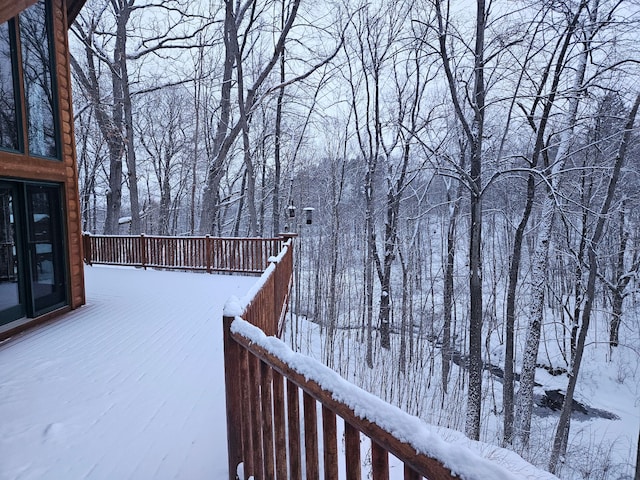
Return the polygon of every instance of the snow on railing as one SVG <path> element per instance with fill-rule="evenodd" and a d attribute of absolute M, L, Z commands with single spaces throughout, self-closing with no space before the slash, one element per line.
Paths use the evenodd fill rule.
<path fill-rule="evenodd" d="M 269 335 L 281 335 L 283 323 L 289 301 L 289 296 L 291 289 L 293 277 L 293 246 L 292 239 L 288 239 L 283 245 L 282 249 L 278 255 L 269 258 L 269 265 L 264 271 L 259 279 L 242 299 L 232 298 L 226 303 L 224 316 L 242 316 Z"/>
<path fill-rule="evenodd" d="M 531 476 L 530 471 L 542 474 L 512 452 L 503 451 L 511 457 L 503 463 L 514 467 L 508 469 L 464 445 L 461 440 L 445 441 L 438 430 L 348 382 L 320 362 L 293 351 L 279 339 L 293 273 L 293 246 L 290 240 L 243 299 L 233 297 L 226 303 L 223 314 L 223 326 L 229 479 L 339 479 L 360 479 L 369 475 L 375 480 L 402 479 L 450 480 L 456 478 L 469 480 L 533 478 L 555 478 L 551 475 Z"/>
<path fill-rule="evenodd" d="M 280 251 L 283 238 L 225 238 L 205 236 L 201 237 L 176 237 L 140 235 L 136 236 L 118 235 L 114 236 L 83 234 L 84 259 L 87 264 L 98 264 L 121 265 L 182 270 L 197 270 L 211 272 L 260 274 L 269 264 L 269 259 Z"/>
<path fill-rule="evenodd" d="M 223 318 L 229 479 L 302 478 L 303 464 L 307 479 L 319 478 L 321 466 L 326 478 L 338 478 L 339 464 L 343 462 L 347 479 L 360 478 L 362 469 L 360 438 L 361 432 L 371 439 L 373 479 L 389 479 L 389 452 L 404 462 L 404 479 L 417 479 L 423 476 L 433 480 L 448 480 L 457 477 L 439 458 L 446 449 L 436 437 L 414 437 L 410 433 L 418 420 L 397 410 L 376 397 L 365 393 L 342 379 L 337 373 L 306 357 L 292 352 L 275 335 L 281 334 L 281 322 L 285 312 L 293 273 L 293 246 L 290 239 L 278 257 L 274 258 L 259 280 L 243 299 L 231 298 L 225 306 Z M 371 417 L 374 410 L 381 412 L 393 411 L 396 419 L 402 417 L 402 424 L 384 424 Z M 339 459 L 337 417 L 344 419 L 339 428 L 344 431 L 345 444 L 343 458 Z M 480 462 L 478 472 L 501 472 L 498 467 L 492 468 L 487 460 Z M 317 405 L 321 405 L 322 433 L 318 435 Z M 467 478 L 512 478 L 505 475 Z M 368 413 L 361 407 L 371 404 L 373 409 Z M 411 438 L 420 438 L 420 444 L 411 443 Z M 403 424 L 410 430 L 397 430 Z M 366 403 L 358 403 L 361 398 L 368 398 Z M 318 461 L 320 450 L 324 459 Z"/>

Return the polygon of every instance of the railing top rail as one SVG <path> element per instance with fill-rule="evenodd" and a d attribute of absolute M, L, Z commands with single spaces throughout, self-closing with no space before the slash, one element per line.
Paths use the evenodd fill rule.
<path fill-rule="evenodd" d="M 284 257 L 287 253 L 292 241 L 289 238 L 284 244 L 277 256 L 269 258 L 269 264 L 258 279 L 247 293 L 241 298 L 233 296 L 229 298 L 225 305 L 224 311 L 224 315 L 233 317 L 237 316 L 239 317 L 243 316 L 267 281 L 275 272 L 276 266 Z"/>
<path fill-rule="evenodd" d="M 285 237 L 275 237 L 265 238 L 194 236 L 122 235 L 94 235 L 85 233 L 83 237 L 84 259 L 87 264 L 121 265 L 197 271 L 249 274 L 261 274 L 269 264 L 269 259 L 281 252 Z"/>
<path fill-rule="evenodd" d="M 83 235 L 93 238 L 111 238 L 115 237 L 120 238 L 140 238 L 142 237 L 147 238 L 170 239 L 211 239 L 233 241 L 249 241 L 258 242 L 279 241 L 283 241 L 283 237 L 217 237 L 205 235 L 189 236 L 183 236 L 179 235 L 175 236 L 168 236 L 145 234 L 139 234 L 135 235 L 131 234 L 114 234 L 108 235 L 102 234 L 84 233 Z"/>
<path fill-rule="evenodd" d="M 362 432 L 425 478 L 432 480 L 449 480 L 455 478 L 470 480 L 514 480 L 518 477 L 500 465 L 463 446 L 453 445 L 431 431 L 417 418 L 348 382 L 335 372 L 314 359 L 292 351 L 285 343 L 274 337 L 268 337 L 258 328 L 237 317 L 231 325 L 231 334 L 234 340 L 297 385 L 358 430 Z"/>

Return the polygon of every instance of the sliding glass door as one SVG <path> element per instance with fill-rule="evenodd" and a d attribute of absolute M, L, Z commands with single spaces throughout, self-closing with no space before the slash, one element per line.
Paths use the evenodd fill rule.
<path fill-rule="evenodd" d="M 20 270 L 22 266 L 19 260 L 22 254 L 18 237 L 18 228 L 16 224 L 19 214 L 16 210 L 18 206 L 17 197 L 17 188 L 13 185 L 0 182 L 0 325 L 23 317 L 26 313 L 23 283 L 23 276 Z"/>
<path fill-rule="evenodd" d="M 0 325 L 26 316 L 35 317 L 67 304 L 66 270 L 64 235 L 62 219 L 60 187 L 52 185 L 16 182 L 0 182 Z"/>
<path fill-rule="evenodd" d="M 59 187 L 36 185 L 28 184 L 26 188 L 26 204 L 28 251 L 30 267 L 29 283 L 32 300 L 32 308 L 34 315 L 38 315 L 65 303 L 66 294 L 65 279 L 64 245 L 61 219 Z"/>

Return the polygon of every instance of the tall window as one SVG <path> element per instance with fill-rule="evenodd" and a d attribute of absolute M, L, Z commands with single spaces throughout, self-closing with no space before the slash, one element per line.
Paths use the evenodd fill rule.
<path fill-rule="evenodd" d="M 56 118 L 57 109 L 51 50 L 51 30 L 46 0 L 41 0 L 23 12 L 13 20 L 0 26 L 0 148 L 13 150 L 24 151 L 30 155 L 51 158 L 59 158 L 58 129 Z M 26 118 L 26 132 L 22 132 L 21 118 Z M 21 83 L 23 87 L 24 99 L 19 98 L 22 93 L 18 87 Z M 21 145 L 24 138 L 27 145 Z M 16 67 L 21 64 L 21 70 Z"/>
<path fill-rule="evenodd" d="M 13 65 L 15 65 L 15 50 L 11 32 L 13 25 L 12 23 L 0 24 L 0 148 L 14 150 L 19 150 L 18 129 L 18 114 L 16 106 L 15 82 L 15 78 L 13 74 Z"/>
<path fill-rule="evenodd" d="M 27 111 L 28 135 L 29 154 L 54 158 L 58 156 L 56 124 L 55 119 L 55 97 L 53 88 L 50 49 L 50 31 L 47 19 L 46 6 L 44 0 L 40 0 L 38 3 L 21 13 L 19 17 L 23 72 Z"/>

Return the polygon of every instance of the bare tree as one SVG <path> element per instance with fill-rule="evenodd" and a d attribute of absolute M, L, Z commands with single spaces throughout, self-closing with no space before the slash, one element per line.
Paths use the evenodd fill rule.
<path fill-rule="evenodd" d="M 179 175 L 180 161 L 187 147 L 187 135 L 186 130 L 189 126 L 184 111 L 186 102 L 183 94 L 174 88 L 154 93 L 142 110 L 138 124 L 140 129 L 138 137 L 151 165 L 160 196 L 158 210 L 155 216 L 157 219 L 155 233 L 161 235 L 174 235 L 176 230 L 172 228 L 172 220 L 175 216 L 172 211 L 175 189 L 184 189 L 183 185 L 187 180 L 184 175 Z"/>
<path fill-rule="evenodd" d="M 466 435 L 473 439 L 479 439 L 482 392 L 482 322 L 483 318 L 482 285 L 482 257 L 481 253 L 482 233 L 482 194 L 483 132 L 484 128 L 486 88 L 484 76 L 485 62 L 485 34 L 488 18 L 488 12 L 484 0 L 476 0 L 475 35 L 473 51 L 473 86 L 468 96 L 470 106 L 472 113 L 469 119 L 460 98 L 460 94 L 452 66 L 447 42 L 449 38 L 450 28 L 448 16 L 449 12 L 444 10 L 442 1 L 434 0 L 438 29 L 439 51 L 456 116 L 468 141 L 470 168 L 469 174 L 464 174 L 466 185 L 470 193 L 470 208 L 471 212 L 469 236 L 469 284 L 470 304 L 469 327 L 469 380 L 466 425 Z"/>
<path fill-rule="evenodd" d="M 106 0 L 93 10 L 84 10 L 72 27 L 72 31 L 83 46 L 86 66 L 72 55 L 71 63 L 76 77 L 95 112 L 96 119 L 109 150 L 109 187 L 106 194 L 107 208 L 104 230 L 107 234 L 117 233 L 122 205 L 123 159 L 126 163 L 126 182 L 128 186 L 131 212 L 131 230 L 136 233 L 141 231 L 135 137 L 133 127 L 135 123 L 133 96 L 138 93 L 131 90 L 133 80 L 129 71 L 131 62 L 141 61 L 150 55 L 173 49 L 182 49 L 191 47 L 185 41 L 192 37 L 192 32 L 176 33 L 177 26 L 194 19 L 198 24 L 194 28 L 204 28 L 201 24 L 202 18 L 188 14 L 179 0 L 173 0 L 158 4 L 152 3 L 136 4 L 136 0 Z M 140 39 L 140 43 L 133 51 L 128 47 L 134 31 L 138 31 L 140 19 L 147 10 L 164 13 L 165 22 L 154 22 L 164 30 Z M 104 94 L 102 66 L 106 69 L 110 86 L 108 95 Z M 161 87 L 154 85 L 150 89 L 156 89 Z"/>
<path fill-rule="evenodd" d="M 257 215 L 255 205 L 255 170 L 250 150 L 251 146 L 249 131 L 252 111 L 271 94 L 291 84 L 305 79 L 333 59 L 341 47 L 341 41 L 333 53 L 325 57 L 317 64 L 312 66 L 305 72 L 269 88 L 266 84 L 283 53 L 287 39 L 295 24 L 301 0 L 293 0 L 281 8 L 288 12 L 269 54 L 251 74 L 251 79 L 247 78 L 248 73 L 245 67 L 248 61 L 246 57 L 255 46 L 254 35 L 260 35 L 254 31 L 261 25 L 257 18 L 265 8 L 255 0 L 239 5 L 231 0 L 225 0 L 224 41 L 224 68 L 219 108 L 220 112 L 211 151 L 212 158 L 208 168 L 206 185 L 203 196 L 199 232 L 212 234 L 218 208 L 218 192 L 228 154 L 238 136 L 242 133 L 245 166 L 248 170 L 247 185 L 247 200 L 250 217 L 251 231 L 257 231 Z M 235 75 L 236 98 L 238 106 L 238 117 L 235 123 L 231 123 L 234 69 Z"/>
<path fill-rule="evenodd" d="M 523 355 L 521 375 L 516 407 L 515 424 L 515 432 L 523 446 L 527 447 L 529 443 L 533 402 L 533 390 L 538 351 L 540 342 L 540 333 L 544 312 L 545 284 L 548 262 L 548 254 L 552 240 L 552 231 L 557 204 L 555 198 L 560 184 L 561 172 L 569 155 L 572 136 L 577 123 L 578 109 L 584 87 L 587 66 L 591 49 L 591 43 L 597 30 L 597 20 L 599 0 L 583 1 L 577 7 L 574 18 L 579 17 L 584 10 L 588 10 L 588 18 L 581 32 L 581 52 L 577 57 L 575 71 L 568 100 L 568 105 L 559 138 L 554 160 L 549 169 L 548 192 L 543 204 L 540 224 L 538 225 L 537 246 L 533 261 L 531 299 L 529 309 L 529 322 L 525 350 Z"/>
<path fill-rule="evenodd" d="M 586 289 L 585 302 L 581 317 L 582 322 L 572 363 L 572 368 L 560 417 L 554 438 L 553 446 L 549 462 L 549 469 L 552 473 L 556 470 L 560 456 L 566 451 L 566 444 L 567 434 L 570 422 L 570 417 L 573 407 L 573 398 L 579 374 L 596 292 L 596 282 L 598 275 L 598 248 L 608 216 L 609 211 L 615 195 L 620 172 L 624 163 L 633 127 L 640 103 L 640 94 L 638 94 L 632 107 L 624 128 L 624 133 L 615 160 L 608 185 L 606 195 L 598 216 L 596 225 L 587 247 L 588 266 L 589 270 Z"/>
<path fill-rule="evenodd" d="M 534 147 L 526 166 L 532 170 L 527 176 L 526 199 L 522 215 L 515 232 L 512 252 L 510 258 L 506 305 L 506 328 L 503 395 L 504 419 L 503 444 L 510 444 L 513 439 L 514 409 L 514 334 L 516 302 L 516 293 L 518 285 L 524 234 L 533 210 L 536 188 L 536 169 L 544 156 L 544 165 L 548 164 L 548 153 L 547 130 L 559 91 L 559 85 L 564 76 L 567 55 L 574 40 L 574 35 L 582 9 L 580 7 L 577 12 L 569 18 L 566 26 L 559 37 L 536 86 L 536 94 L 530 108 L 526 109 L 521 101 L 519 106 L 525 111 L 526 119 L 535 136 Z M 535 56 L 534 42 L 537 40 L 538 28 L 536 28 L 524 66 L 528 64 L 529 56 Z M 538 26 L 544 25 L 545 15 L 543 11 Z M 548 86 L 549 95 L 544 99 L 544 92 Z M 524 67 L 521 74 L 526 73 Z M 540 115 L 535 113 L 540 109 Z"/>

